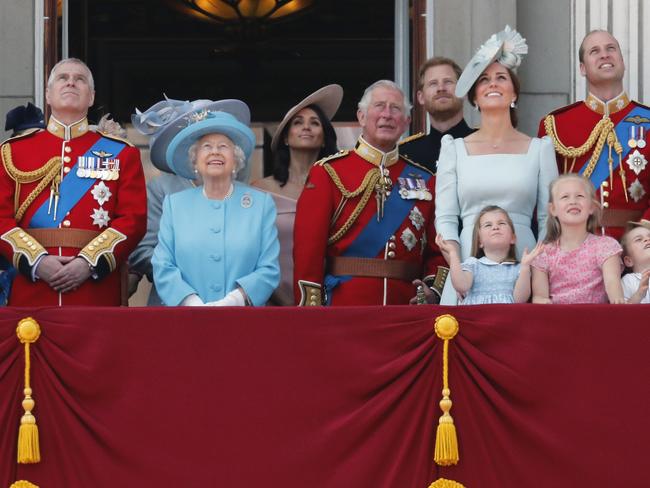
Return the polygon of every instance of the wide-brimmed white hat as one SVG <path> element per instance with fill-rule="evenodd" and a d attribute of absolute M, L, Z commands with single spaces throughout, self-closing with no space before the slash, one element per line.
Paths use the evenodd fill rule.
<path fill-rule="evenodd" d="M 507 25 L 504 30 L 492 35 L 478 50 L 466 66 L 461 75 L 456 85 L 455 95 L 460 98 L 465 96 L 482 73 L 495 61 L 512 70 L 516 70 L 521 63 L 524 54 L 527 54 L 528 48 L 526 41 L 516 30 L 512 29 Z"/>
<path fill-rule="evenodd" d="M 310 105 L 314 105 L 318 106 L 329 120 L 333 118 L 337 111 L 341 103 L 343 96 L 343 88 L 337 84 L 330 84 L 319 89 L 308 96 L 288 111 L 278 126 L 273 136 L 271 143 L 271 151 L 276 152 L 280 137 L 285 127 L 294 116 L 301 110 Z"/>
<path fill-rule="evenodd" d="M 169 130 L 175 132 L 168 145 L 165 158 L 169 167 L 175 174 L 190 179 L 195 177 L 193 165 L 189 160 L 188 153 L 190 146 L 204 135 L 211 134 L 223 134 L 243 150 L 246 164 L 255 147 L 255 136 L 248 124 L 250 113 L 248 106 L 242 101 L 233 99 L 216 101 L 209 107 L 187 113 L 172 125 Z"/>

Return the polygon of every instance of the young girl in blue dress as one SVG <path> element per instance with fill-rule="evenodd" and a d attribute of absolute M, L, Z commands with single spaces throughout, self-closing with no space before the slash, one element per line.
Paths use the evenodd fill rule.
<path fill-rule="evenodd" d="M 499 303 L 523 303 L 528 301 L 531 291 L 531 275 L 530 264 L 540 251 L 539 245 L 530 253 L 525 249 L 520 263 L 516 262 L 515 253 L 516 236 L 513 223 L 507 212 L 498 206 L 492 205 L 485 207 L 480 211 L 473 229 L 471 257 L 461 263 L 457 248 L 448 241 L 443 240 L 439 234 L 436 238 L 436 242 L 443 253 L 449 256 L 450 276 L 454 288 L 459 296 L 459 304 L 464 305 Z"/>

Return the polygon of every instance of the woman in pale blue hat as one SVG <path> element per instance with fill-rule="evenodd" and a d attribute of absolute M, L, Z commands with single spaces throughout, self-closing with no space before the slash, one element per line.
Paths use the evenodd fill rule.
<path fill-rule="evenodd" d="M 171 138 L 166 151 L 166 162 L 172 172 L 184 178 L 201 177 L 202 185 L 167 196 L 164 200 L 157 245 L 152 258 L 154 281 L 160 297 L 165 305 L 212 306 L 264 305 L 278 284 L 280 275 L 278 261 L 279 247 L 275 223 L 276 211 L 272 198 L 267 194 L 236 181 L 236 174 L 245 167 L 255 145 L 255 137 L 248 125 L 250 114 L 247 105 L 238 100 L 222 100 L 202 109 L 186 113 L 167 130 L 175 132 Z"/>
<path fill-rule="evenodd" d="M 525 40 L 518 32 L 507 26 L 504 30 L 494 35 L 483 44 L 465 68 L 456 85 L 456 97 L 468 96 L 468 101 L 482 114 L 479 130 L 464 138 L 453 139 L 450 135 L 442 137 L 435 189 L 436 214 L 435 225 L 439 237 L 448 242 L 462 262 L 470 256 L 472 244 L 472 231 L 479 213 L 486 205 L 498 205 L 508 213 L 515 226 L 517 259 L 521 259 L 524 249 L 533 250 L 537 240 L 532 229 L 532 219 L 536 214 L 539 231 L 544 233 L 549 184 L 557 175 L 554 148 L 549 138 L 532 138 L 517 130 L 516 106 L 519 101 L 520 85 L 515 72 L 528 50 Z M 448 279 L 440 303 L 456 304 L 457 295 Z"/>

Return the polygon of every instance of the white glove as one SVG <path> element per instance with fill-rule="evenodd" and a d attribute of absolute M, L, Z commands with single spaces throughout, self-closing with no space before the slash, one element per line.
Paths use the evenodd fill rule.
<path fill-rule="evenodd" d="M 180 306 L 201 306 L 205 305 L 201 298 L 196 294 L 191 294 L 187 296 L 186 296 L 180 304 Z"/>
<path fill-rule="evenodd" d="M 245 306 L 245 299 L 240 289 L 237 288 L 226 295 L 223 299 L 206 303 L 205 306 Z"/>

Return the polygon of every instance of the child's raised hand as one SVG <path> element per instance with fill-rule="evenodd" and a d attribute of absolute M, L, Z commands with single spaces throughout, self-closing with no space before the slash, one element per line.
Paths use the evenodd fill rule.
<path fill-rule="evenodd" d="M 543 248 L 543 243 L 538 243 L 529 254 L 528 249 L 529 248 L 525 248 L 520 262 L 522 265 L 529 266 L 538 255 L 542 252 Z"/>
<path fill-rule="evenodd" d="M 641 278 L 637 293 L 638 294 L 642 297 L 647 293 L 649 287 L 650 273 L 650 269 L 643 272 Z"/>
<path fill-rule="evenodd" d="M 450 260 L 449 257 L 455 254 L 458 254 L 458 250 L 457 245 L 455 241 L 449 241 L 443 239 L 441 234 L 437 234 L 435 240 L 436 245 L 438 246 L 443 255 L 445 259 L 449 264 Z"/>

